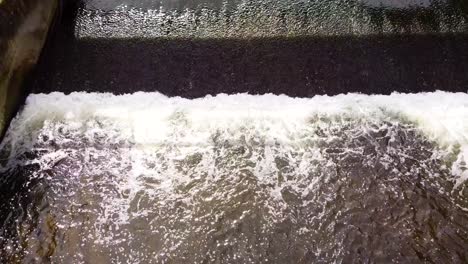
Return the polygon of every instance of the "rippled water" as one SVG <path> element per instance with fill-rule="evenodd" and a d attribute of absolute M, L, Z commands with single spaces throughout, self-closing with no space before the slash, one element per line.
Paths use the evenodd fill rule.
<path fill-rule="evenodd" d="M 461 4 L 456 1 L 435 0 L 419 1 L 391 1 L 325 0 L 313 0 L 309 1 L 297 0 L 260 0 L 200 1 L 149 1 L 137 3 L 130 1 L 109 1 L 105 2 L 90 0 L 78 13 L 74 34 L 79 38 L 115 38 L 119 39 L 138 38 L 148 39 L 157 38 L 231 38 L 242 39 L 256 37 L 264 38 L 279 37 L 329 36 L 413 33 L 423 34 L 434 33 L 466 33 L 468 28 L 468 19 Z"/>
<path fill-rule="evenodd" d="M 120 96 L 86 93 L 31 95 L 22 111 L 13 122 L 2 144 L 0 255 L 4 262 L 107 263 L 281 263 L 442 262 L 463 263 L 468 260 L 468 202 L 466 156 L 468 95 L 437 92 L 429 94 L 379 96 L 347 95 L 301 99 L 283 96 L 221 95 L 192 100 L 166 97 L 155 93 L 141 93 Z"/>

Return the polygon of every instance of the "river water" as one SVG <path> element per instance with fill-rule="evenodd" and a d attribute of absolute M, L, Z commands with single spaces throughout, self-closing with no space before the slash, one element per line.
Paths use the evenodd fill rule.
<path fill-rule="evenodd" d="M 153 93 L 137 93 L 118 96 L 104 93 L 32 94 L 11 125 L 1 146 L 0 211 L 0 260 L 5 263 L 341 263 L 381 263 L 396 262 L 419 263 L 466 263 L 468 259 L 468 190 L 467 186 L 468 132 L 468 93 L 430 93 L 372 96 L 352 94 L 304 99 L 273 95 L 220 95 L 190 100 Z"/>

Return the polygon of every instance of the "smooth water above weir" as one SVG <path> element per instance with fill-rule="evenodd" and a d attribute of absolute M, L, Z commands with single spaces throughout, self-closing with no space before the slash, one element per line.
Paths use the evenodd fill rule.
<path fill-rule="evenodd" d="M 438 262 L 463 263 L 468 261 L 468 191 L 467 187 L 468 129 L 468 95 L 463 93 L 436 93 L 377 95 L 371 96 L 352 94 L 331 97 L 317 96 L 307 99 L 270 95 L 255 96 L 246 94 L 209 96 L 192 100 L 142 92 L 124 95 L 75 93 L 68 95 L 60 93 L 30 95 L 23 109 L 13 121 L 1 146 L 1 200 L 5 201 L 0 210 L 0 254 L 2 262 L 107 263 L 319 263 L 403 262 L 410 263 Z"/>
<path fill-rule="evenodd" d="M 77 40 L 70 44 L 70 48 L 56 47 L 49 63 L 40 69 L 32 89 L 36 93 L 46 93 L 57 91 L 68 93 L 76 91 L 99 92 L 110 92 L 114 94 L 132 93 L 136 91 L 159 92 L 166 95 L 194 98 L 221 93 L 285 94 L 295 97 L 309 97 L 319 94 L 333 95 L 342 93 L 355 92 L 370 94 L 389 94 L 395 91 L 404 92 L 414 92 L 440 90 L 449 90 L 453 92 L 465 92 L 468 85 L 468 36 L 445 35 L 439 36 L 389 36 L 310 38 L 276 38 L 237 40 L 186 40 L 92 39 Z"/>

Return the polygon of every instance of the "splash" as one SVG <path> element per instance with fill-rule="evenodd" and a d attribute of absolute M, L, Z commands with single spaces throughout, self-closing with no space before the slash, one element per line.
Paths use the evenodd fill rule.
<path fill-rule="evenodd" d="M 454 261 L 466 260 L 467 234 L 466 162 L 468 151 L 468 94 L 436 92 L 416 94 L 317 96 L 309 99 L 272 95 L 218 95 L 198 99 L 170 98 L 157 93 L 139 93 L 123 95 L 88 93 L 58 93 L 30 95 L 23 109 L 13 122 L 2 144 L 2 185 L 14 190 L 3 194 L 2 199 L 10 201 L 1 210 L 8 212 L 0 240 L 4 259 L 86 262 L 91 261 L 157 263 L 181 262 L 204 263 L 209 262 L 272 263 L 327 261 L 343 262 L 351 258 L 360 261 L 416 260 L 423 258 L 441 262 L 448 256 Z"/>

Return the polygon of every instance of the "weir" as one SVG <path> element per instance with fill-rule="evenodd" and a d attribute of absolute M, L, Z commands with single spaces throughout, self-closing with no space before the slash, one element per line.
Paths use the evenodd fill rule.
<path fill-rule="evenodd" d="M 6 125 L 14 114 L 0 146 L 0 263 L 384 263 L 468 262 L 468 37 L 468 6 L 462 0 L 362 0 L 301 1 L 205 0 L 188 1 L 120 0 L 52 1 L 47 3 L 0 1 L 0 55 L 8 58 L 33 57 L 22 63 L 0 63 L 1 89 L 6 89 L 1 98 L 9 105 L 3 113 Z M 20 30 L 27 17 L 43 17 L 41 30 Z M 33 47 L 31 53 L 20 51 L 25 43 Z M 7 31 L 7 18 L 17 19 Z M 34 35 L 25 41 L 21 31 Z"/>
<path fill-rule="evenodd" d="M 463 1 L 409 1 L 284 1 L 142 1 L 87 1 L 70 4 L 65 10 L 68 20 L 64 21 L 47 53 L 47 58 L 41 65 L 37 79 L 31 90 L 35 93 L 57 91 L 68 93 L 75 91 L 126 93 L 137 91 L 157 91 L 171 96 L 202 97 L 208 94 L 248 92 L 255 94 L 271 93 L 305 97 L 321 94 L 333 95 L 350 92 L 388 94 L 394 91 L 413 92 L 444 90 L 465 92 L 468 81 L 465 71 L 468 62 L 467 9 Z"/>

